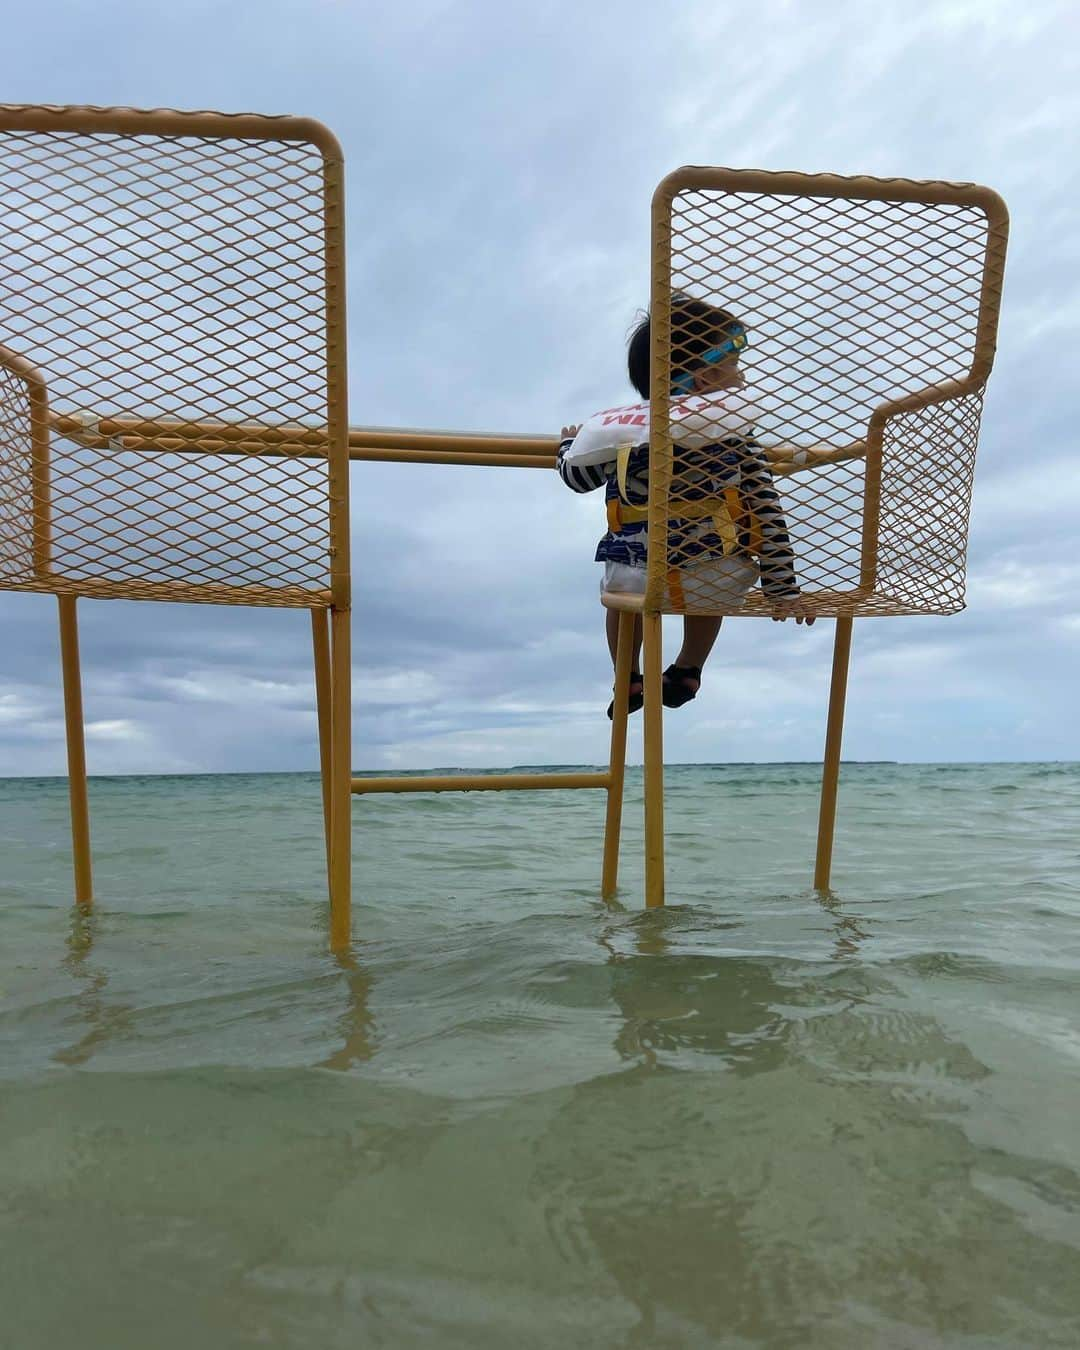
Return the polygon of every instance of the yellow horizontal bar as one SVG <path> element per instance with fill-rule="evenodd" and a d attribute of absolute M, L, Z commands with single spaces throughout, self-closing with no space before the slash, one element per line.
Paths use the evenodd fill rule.
<path fill-rule="evenodd" d="M 542 773 L 461 775 L 419 775 L 403 777 L 377 777 L 353 778 L 351 787 L 353 793 L 470 791 L 592 788 L 607 788 L 610 784 L 610 774 L 606 772 L 587 773 Z"/>
<path fill-rule="evenodd" d="M 824 446 L 802 447 L 783 446 L 767 449 L 765 453 L 773 473 L 780 476 L 796 474 L 825 465 L 866 457 L 866 444 L 863 440 L 843 446 L 835 447 Z"/>
<path fill-rule="evenodd" d="M 327 437 L 324 428 L 289 425 L 277 426 L 216 422 L 185 422 L 172 419 L 148 419 L 107 415 L 58 414 L 50 419 L 58 432 L 91 445 L 106 444 L 110 438 L 121 436 L 147 439 L 154 442 L 166 438 L 182 441 L 200 441 L 208 438 L 216 441 L 302 444 L 313 449 L 326 451 Z"/>
<path fill-rule="evenodd" d="M 80 414 L 54 414 L 50 422 L 58 432 L 92 445 L 104 445 L 113 437 L 133 438 L 132 448 L 137 448 L 140 440 L 155 445 L 165 440 L 171 442 L 227 443 L 290 447 L 291 453 L 325 451 L 327 440 L 324 428 L 299 426 L 150 419 L 104 415 L 97 417 Z M 558 447 L 557 437 L 496 433 L 466 433 L 362 427 L 349 429 L 348 441 L 351 449 L 434 451 L 484 455 L 491 453 L 525 457 L 536 455 L 554 458 Z"/>
<path fill-rule="evenodd" d="M 169 435 L 150 436 L 125 434 L 108 439 L 79 436 L 75 439 L 88 448 L 103 448 L 115 446 L 131 451 L 155 451 L 173 454 L 279 457 L 327 460 L 326 444 L 319 447 L 284 441 L 267 442 L 259 440 L 226 440 L 209 436 L 196 440 Z"/>
<path fill-rule="evenodd" d="M 556 457 L 554 453 L 548 455 L 511 453 L 442 451 L 387 448 L 355 448 L 350 441 L 349 460 L 436 464 L 455 464 L 493 467 L 533 467 L 554 470 L 556 466 Z"/>
<path fill-rule="evenodd" d="M 183 602 L 319 609 L 332 606 L 331 590 L 288 586 L 233 585 L 211 582 L 192 582 L 172 579 L 152 580 L 136 578 L 105 579 L 68 576 L 51 568 L 43 571 L 35 581 L 26 584 L 8 583 L 11 590 L 71 595 L 87 598 L 120 598 Z"/>
<path fill-rule="evenodd" d="M 325 460 L 325 449 L 314 449 L 304 444 L 283 442 L 268 444 L 258 441 L 227 441 L 211 438 L 194 441 L 168 436 L 155 437 L 121 436 L 118 441 L 123 449 L 155 451 L 177 454 L 303 458 Z M 429 464 L 454 464 L 491 467 L 533 467 L 553 470 L 556 465 L 556 455 L 526 455 L 517 453 L 438 451 L 385 448 L 354 447 L 349 445 L 349 460 Z"/>
<path fill-rule="evenodd" d="M 349 428 L 349 444 L 351 449 L 368 448 L 425 451 L 454 451 L 460 453 L 499 453 L 513 455 L 543 455 L 554 459 L 559 443 L 558 437 L 496 433 L 472 433 L 444 432 L 419 429 L 371 428 Z"/>
<path fill-rule="evenodd" d="M 340 161 L 341 147 L 329 129 L 312 119 L 270 115 L 186 112 L 168 109 L 145 110 L 123 107 L 36 105 L 13 105 L 0 109 L 0 127 L 4 130 L 57 132 L 108 133 L 126 136 L 166 136 L 233 139 L 238 138 L 272 141 L 295 140 L 311 142 L 332 158 Z"/>
<path fill-rule="evenodd" d="M 124 449 L 182 453 L 325 458 L 326 434 L 318 428 L 139 419 L 132 417 L 104 416 L 88 423 L 84 415 L 54 414 L 50 420 L 55 430 L 91 448 L 106 448 L 118 439 Z M 480 466 L 554 468 L 558 442 L 552 437 L 490 433 L 463 433 L 381 428 L 350 428 L 349 451 L 351 460 L 411 463 L 456 464 Z M 865 456 L 865 442 L 855 442 L 846 446 L 776 447 L 765 450 L 777 475 L 788 475 L 831 463 Z"/>

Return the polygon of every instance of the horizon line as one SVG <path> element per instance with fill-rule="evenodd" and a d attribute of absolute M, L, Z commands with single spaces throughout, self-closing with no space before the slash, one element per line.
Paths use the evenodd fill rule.
<path fill-rule="evenodd" d="M 441 765 L 418 768 L 366 768 L 361 771 L 364 775 L 387 776 L 458 773 L 499 773 L 522 770 L 539 771 L 598 768 L 605 766 L 573 762 L 539 764 L 523 762 L 506 765 Z M 88 774 L 89 779 L 240 777 L 265 776 L 297 776 L 320 777 L 318 767 L 308 769 L 213 770 L 134 771 Z M 1080 765 L 1080 760 L 1064 759 L 942 760 L 912 760 L 842 759 L 841 766 L 914 767 L 986 767 L 998 765 Z M 821 767 L 821 760 L 728 761 L 667 761 L 664 769 L 691 768 L 728 768 Z M 0 782 L 51 781 L 66 781 L 69 775 L 62 773 L 0 774 Z M 642 769 L 642 763 L 627 763 L 626 769 Z"/>

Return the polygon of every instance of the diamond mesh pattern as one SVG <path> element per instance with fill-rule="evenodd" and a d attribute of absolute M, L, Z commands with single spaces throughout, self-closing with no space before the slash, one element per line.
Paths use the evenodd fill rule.
<path fill-rule="evenodd" d="M 802 607 L 819 615 L 947 613 L 963 607 L 967 528 L 981 398 L 990 358 L 977 371 L 976 352 L 992 351 L 1005 241 L 989 267 L 991 224 L 979 190 L 937 184 L 952 201 L 906 200 L 931 186 L 892 180 L 831 180 L 829 190 L 815 191 L 817 180 L 801 175 L 802 192 L 742 188 L 737 171 L 687 171 L 703 180 L 677 188 L 657 211 L 656 268 L 667 269 L 672 297 L 667 309 L 666 281 L 654 294 L 654 409 L 675 376 L 702 370 L 701 351 L 727 336 L 732 318 L 745 325 L 750 343 L 738 359 L 767 476 L 763 479 L 726 424 L 716 423 L 713 460 L 653 441 L 652 508 L 667 515 L 667 555 L 650 553 L 649 606 L 672 612 L 767 615 L 798 590 Z M 745 560 L 747 547 L 761 562 L 761 585 L 743 599 L 725 579 L 733 564 L 707 565 L 720 552 Z M 706 341 L 683 296 L 721 308 L 727 317 Z M 891 403 L 923 394 L 936 405 L 883 416 Z M 738 452 L 722 472 L 714 464 L 724 446 Z M 858 185 L 858 192 L 842 196 L 845 184 Z"/>
<path fill-rule="evenodd" d="M 0 243 L 0 344 L 35 365 L 46 381 L 52 432 L 48 456 L 48 520 L 28 516 L 28 410 L 16 376 L 0 371 L 0 578 L 13 589 L 143 598 L 306 606 L 327 604 L 330 573 L 328 442 L 328 318 L 323 150 L 306 139 L 276 139 L 282 119 L 265 119 L 265 135 L 159 131 L 150 113 L 139 131 L 70 130 L 58 109 L 54 126 L 26 128 L 15 111 L 0 110 L 0 183 L 5 227 Z M 50 544 L 37 566 L 26 536 L 35 532 Z M 293 448 L 268 452 L 266 427 Z M 166 114 L 188 129 L 206 115 Z"/>
<path fill-rule="evenodd" d="M 25 379 L 7 364 L 5 349 L 0 345 L 0 586 L 6 587 L 31 574 L 33 570 L 33 478 L 30 393 Z"/>
<path fill-rule="evenodd" d="M 968 520 L 982 400 L 982 391 L 937 406 L 897 416 L 887 424 L 882 458 L 889 471 L 882 475 L 877 570 L 877 603 L 909 607 L 907 612 L 954 612 L 963 609 Z"/>

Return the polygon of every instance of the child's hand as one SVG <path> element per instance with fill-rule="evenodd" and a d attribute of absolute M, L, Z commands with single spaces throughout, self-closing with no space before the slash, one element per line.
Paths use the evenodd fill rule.
<path fill-rule="evenodd" d="M 576 437 L 580 429 L 579 425 L 562 426 L 560 438 L 560 441 L 571 439 Z"/>
<path fill-rule="evenodd" d="M 775 601 L 772 608 L 772 620 L 782 622 L 790 617 L 794 617 L 798 625 L 805 622 L 807 626 L 812 626 L 815 621 L 816 616 L 810 612 L 806 603 L 800 596 L 795 598 Z"/>

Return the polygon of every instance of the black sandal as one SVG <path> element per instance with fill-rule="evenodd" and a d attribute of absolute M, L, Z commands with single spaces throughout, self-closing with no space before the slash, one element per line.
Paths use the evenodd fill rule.
<path fill-rule="evenodd" d="M 629 678 L 630 691 L 628 701 L 628 713 L 633 713 L 640 710 L 643 706 L 644 701 L 643 692 L 643 678 L 641 672 L 631 672 Z M 613 721 L 614 705 L 614 699 L 607 708 L 607 717 Z M 636 693 L 632 691 L 635 684 L 641 686 L 640 691 Z"/>
<path fill-rule="evenodd" d="M 685 680 L 690 679 L 697 680 L 700 689 L 701 667 L 683 667 L 673 664 L 663 672 L 662 702 L 665 707 L 678 708 L 696 697 L 698 689 L 691 690 L 686 687 Z"/>

